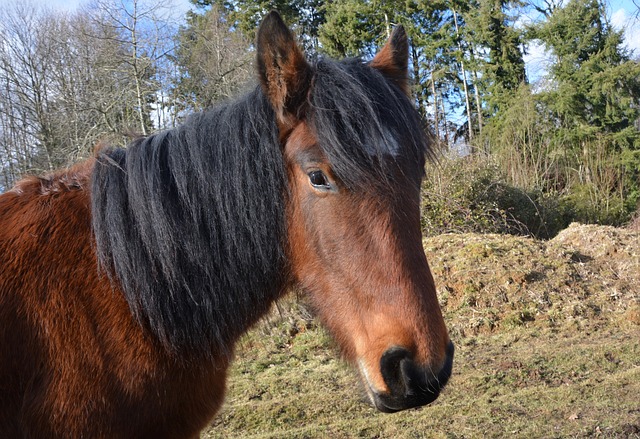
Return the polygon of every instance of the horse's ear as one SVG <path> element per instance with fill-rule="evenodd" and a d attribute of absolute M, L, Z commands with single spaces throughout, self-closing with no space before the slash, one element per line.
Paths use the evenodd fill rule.
<path fill-rule="evenodd" d="M 257 37 L 257 69 L 262 87 L 276 112 L 279 123 L 291 128 L 294 123 L 303 118 L 306 107 L 306 99 L 312 76 L 312 70 L 296 42 L 293 34 L 285 24 L 278 13 L 270 12 L 264 19 L 258 30 Z"/>
<path fill-rule="evenodd" d="M 408 72 L 408 63 L 409 49 L 407 35 L 403 27 L 399 24 L 393 31 L 387 42 L 370 63 L 370 66 L 379 70 L 387 77 L 396 83 L 405 94 L 410 95 Z"/>

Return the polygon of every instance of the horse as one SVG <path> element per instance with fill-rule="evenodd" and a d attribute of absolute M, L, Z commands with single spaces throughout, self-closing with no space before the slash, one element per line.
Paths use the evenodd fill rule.
<path fill-rule="evenodd" d="M 357 370 L 372 405 L 386 413 L 429 404 L 437 398 L 452 373 L 453 349 L 437 299 L 435 285 L 421 242 L 419 196 L 426 160 L 433 154 L 409 93 L 407 34 L 398 26 L 378 54 L 368 63 L 360 59 L 308 61 L 280 16 L 273 11 L 260 23 L 256 43 L 258 83 L 244 95 L 187 118 L 181 126 L 131 141 L 125 149 L 106 145 L 83 163 L 39 177 L 25 177 L 0 198 L 0 437 L 70 438 L 195 437 L 210 423 L 223 402 L 226 379 L 237 339 L 268 312 L 274 301 L 293 288 L 301 288 L 348 361 Z"/>

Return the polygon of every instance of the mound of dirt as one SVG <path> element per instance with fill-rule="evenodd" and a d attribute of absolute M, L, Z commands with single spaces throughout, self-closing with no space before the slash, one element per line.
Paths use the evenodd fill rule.
<path fill-rule="evenodd" d="M 574 327 L 578 329 L 609 324 L 640 325 L 640 232 L 628 229 L 574 223 L 549 242 L 525 237 L 486 234 L 446 234 L 425 239 L 424 244 L 436 282 L 445 317 L 453 334 L 466 335 L 525 325 L 537 325 L 547 327 Z"/>

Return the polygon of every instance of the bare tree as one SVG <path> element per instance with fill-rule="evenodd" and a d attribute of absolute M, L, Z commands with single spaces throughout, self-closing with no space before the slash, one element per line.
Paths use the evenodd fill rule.
<path fill-rule="evenodd" d="M 91 35 L 93 39 L 106 41 L 118 48 L 111 61 L 113 69 L 121 74 L 124 80 L 130 82 L 131 86 L 122 91 L 132 94 L 124 97 L 126 102 L 131 102 L 136 122 L 132 128 L 145 136 L 152 127 L 152 111 L 164 112 L 164 108 L 158 108 L 158 94 L 163 87 L 158 79 L 167 77 L 158 71 L 163 62 L 173 50 L 173 37 L 177 27 L 171 13 L 170 5 L 166 2 L 135 0 L 95 0 L 88 10 L 94 24 L 95 32 Z"/>
<path fill-rule="evenodd" d="M 51 56 L 48 80 L 50 87 L 54 92 L 50 98 L 48 116 L 52 123 L 52 134 L 56 140 L 57 152 L 63 162 L 72 162 L 91 153 L 95 145 L 114 130 L 104 119 L 103 103 L 110 101 L 107 97 L 116 87 L 113 73 L 103 69 L 104 61 L 114 49 L 109 46 L 88 38 L 82 30 L 91 25 L 86 15 L 80 13 L 72 16 L 56 15 L 47 18 L 48 25 L 46 35 L 51 47 Z"/>
<path fill-rule="evenodd" d="M 95 0 L 92 4 L 73 14 L 58 14 L 23 2 L 0 11 L 0 190 L 6 189 L 20 176 L 26 173 L 38 173 L 69 164 L 92 153 L 96 144 L 103 140 L 124 144 L 132 133 L 147 134 L 150 130 L 175 124 L 184 110 L 200 110 L 236 93 L 252 76 L 251 45 L 238 30 L 230 29 L 220 9 L 215 6 L 202 15 L 192 15 L 190 24 L 178 34 L 177 21 L 165 3 L 146 3 L 142 0 Z M 181 50 L 175 50 L 175 44 L 182 44 Z"/>
<path fill-rule="evenodd" d="M 3 147 L 3 162 L 9 170 L 4 183 L 10 183 L 14 175 L 35 170 L 53 169 L 58 163 L 55 156 L 55 142 L 52 123 L 48 110 L 52 91 L 48 77 L 51 66 L 51 57 L 52 47 L 46 36 L 47 27 L 43 25 L 45 16 L 31 5 L 24 3 L 5 8 L 0 13 L 0 38 L 3 42 L 0 46 L 0 81 L 3 93 L 0 98 L 1 140 Z"/>
<path fill-rule="evenodd" d="M 638 20 L 640 20 L 640 0 L 632 0 L 632 4 L 635 6 L 635 10 L 633 14 L 635 19 Z"/>
<path fill-rule="evenodd" d="M 167 95 L 171 79 L 165 72 L 170 71 L 169 54 L 172 49 L 176 27 L 169 19 L 163 21 L 157 14 L 160 6 L 145 8 L 137 1 L 134 9 L 126 9 L 122 2 L 86 9 L 74 14 L 56 14 L 22 2 L 0 11 L 0 167 L 0 189 L 7 189 L 17 177 L 25 173 L 37 173 L 68 164 L 90 154 L 99 141 L 109 138 L 121 143 L 133 131 L 145 134 L 152 128 L 151 115 L 169 113 L 158 105 L 158 96 Z M 162 99 L 163 106 L 171 107 L 171 103 Z"/>

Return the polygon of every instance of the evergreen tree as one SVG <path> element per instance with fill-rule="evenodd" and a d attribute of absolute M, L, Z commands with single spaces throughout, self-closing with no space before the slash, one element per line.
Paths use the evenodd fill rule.
<path fill-rule="evenodd" d="M 360 56 L 366 58 L 371 58 L 382 44 L 387 33 L 385 27 L 390 26 L 389 19 L 389 13 L 393 14 L 393 10 L 389 8 L 388 2 L 378 2 L 355 0 L 345 0 L 338 2 L 327 2 L 323 7 L 325 21 L 320 30 L 319 35 L 323 53 L 336 58 Z"/>
<path fill-rule="evenodd" d="M 487 109 L 490 116 L 505 110 L 510 100 L 515 94 L 521 84 L 526 82 L 525 67 L 522 48 L 522 36 L 520 31 L 515 28 L 515 18 L 508 14 L 515 5 L 508 0 L 478 0 L 477 8 L 470 8 L 467 20 L 471 28 L 469 35 L 470 42 L 478 48 L 477 52 L 487 51 L 486 57 L 477 59 L 476 64 L 481 73 Z"/>
<path fill-rule="evenodd" d="M 605 3 L 601 0 L 570 0 L 566 5 L 554 9 L 546 21 L 532 31 L 554 54 L 555 59 L 550 68 L 551 87 L 540 95 L 550 118 L 556 121 L 557 128 L 554 138 L 558 150 L 575 170 L 582 191 L 589 194 L 589 203 L 609 207 L 611 198 L 614 194 L 619 201 L 619 216 L 623 217 L 635 208 L 640 196 L 640 134 L 637 125 L 640 115 L 640 63 L 631 60 L 628 52 L 624 49 L 622 33 L 613 29 L 606 19 Z"/>
<path fill-rule="evenodd" d="M 216 5 L 224 15 L 229 26 L 242 32 L 250 41 L 254 41 L 257 28 L 265 14 L 272 10 L 278 11 L 285 21 L 297 35 L 302 45 L 309 54 L 316 53 L 318 46 L 318 30 L 323 22 L 323 0 L 189 0 L 202 11 Z"/>
<path fill-rule="evenodd" d="M 367 60 L 376 52 L 389 35 L 392 27 L 400 24 L 405 27 L 410 37 L 410 66 L 414 83 L 413 91 L 417 106 L 427 124 L 432 126 L 436 139 L 444 139 L 445 144 L 456 129 L 447 116 L 456 111 L 460 101 L 464 100 L 461 90 L 465 89 L 457 43 L 453 16 L 445 0 L 433 1 L 419 0 L 400 2 L 389 0 L 374 0 L 366 1 L 346 0 L 346 1 L 326 3 L 324 7 L 325 23 L 320 29 L 320 39 L 323 52 L 335 57 L 360 56 Z M 454 104 L 456 108 L 442 108 Z"/>
<path fill-rule="evenodd" d="M 627 132 L 627 146 L 631 146 L 638 136 L 637 130 L 631 128 L 640 115 L 640 64 L 631 60 L 628 52 L 624 49 L 622 32 L 614 29 L 607 23 L 604 3 L 600 0 L 571 0 L 566 6 L 556 9 L 546 22 L 534 29 L 534 36 L 538 38 L 553 52 L 555 59 L 549 70 L 554 86 L 545 93 L 545 102 L 564 127 L 576 129 L 585 133 L 596 131 L 612 133 Z"/>

